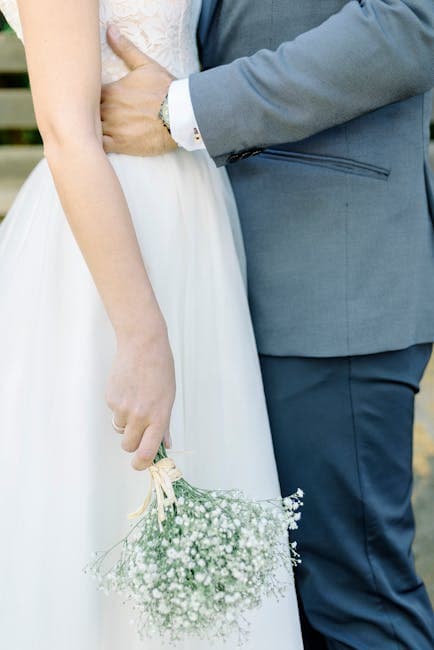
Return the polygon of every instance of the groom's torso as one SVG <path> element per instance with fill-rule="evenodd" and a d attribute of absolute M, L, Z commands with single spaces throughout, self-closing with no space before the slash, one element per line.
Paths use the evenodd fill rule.
<path fill-rule="evenodd" d="M 434 230 L 430 216 L 434 214 L 434 200 L 427 168 L 431 97 L 429 93 L 395 103 L 296 143 L 285 143 L 228 167 L 239 207 L 248 260 L 250 299 L 259 348 L 263 353 L 326 356 L 365 353 L 402 347 L 434 337 Z M 200 28 L 202 63 L 206 69 L 224 64 L 264 48 L 274 50 L 282 43 L 318 26 L 347 4 L 346 0 L 205 0 Z M 249 109 L 247 105 L 244 118 L 248 120 Z"/>
<path fill-rule="evenodd" d="M 204 64 L 207 68 L 230 62 L 238 57 L 250 55 L 263 48 L 275 49 L 282 43 L 293 39 L 302 33 L 317 26 L 344 6 L 349 0 L 204 0 L 200 25 L 200 39 L 203 45 Z"/>

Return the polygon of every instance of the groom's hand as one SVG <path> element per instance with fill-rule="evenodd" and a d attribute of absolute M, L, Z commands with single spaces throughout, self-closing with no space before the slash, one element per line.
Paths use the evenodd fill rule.
<path fill-rule="evenodd" d="M 178 147 L 159 117 L 160 107 L 174 78 L 167 70 L 137 48 L 112 25 L 107 32 L 108 43 L 115 53 L 123 60 L 131 71 L 119 81 L 102 86 L 101 103 L 101 114 L 103 133 L 104 148 L 107 153 L 113 152 L 141 156 L 154 156 L 173 150 Z"/>

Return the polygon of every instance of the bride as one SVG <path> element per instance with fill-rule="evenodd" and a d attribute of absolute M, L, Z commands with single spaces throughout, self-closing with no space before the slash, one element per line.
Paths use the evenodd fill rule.
<path fill-rule="evenodd" d="M 277 496 L 279 491 L 262 386 L 244 286 L 241 242 L 235 204 L 226 175 L 214 165 L 207 153 L 175 150 L 151 159 L 104 153 L 99 109 L 101 85 L 120 78 L 126 70 L 106 45 L 105 32 L 111 22 L 177 76 L 186 76 L 198 68 L 195 35 L 201 0 L 0 0 L 0 7 L 13 27 L 24 39 L 37 121 L 43 138 L 45 156 L 27 180 L 0 229 L 0 412 L 2 432 L 0 467 L 0 503 L 4 526 L 0 541 L 0 608 L 3 647 L 13 650 L 153 650 L 162 647 L 158 640 L 140 642 L 129 620 L 131 614 L 116 596 L 105 597 L 82 570 L 93 553 L 120 539 L 127 530 L 126 514 L 141 501 L 147 485 L 142 470 L 150 466 L 160 442 L 194 452 L 181 457 L 180 464 L 189 481 L 209 488 L 240 488 L 257 499 Z M 301 650 L 296 598 L 293 589 L 285 600 L 265 602 L 260 611 L 252 612 L 252 633 L 247 650 Z M 205 650 L 210 644 L 191 639 L 182 650 Z"/>

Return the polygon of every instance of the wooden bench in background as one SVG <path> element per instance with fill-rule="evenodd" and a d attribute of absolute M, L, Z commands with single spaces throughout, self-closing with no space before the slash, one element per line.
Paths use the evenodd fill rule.
<path fill-rule="evenodd" d="M 5 215 L 22 183 L 43 155 L 41 145 L 0 145 L 0 220 Z M 12 88 L 0 87 L 0 130 L 15 131 L 36 129 L 36 123 L 29 89 L 25 87 L 19 88 Z M 0 32 L 0 80 L 10 75 L 26 75 L 26 63 L 22 45 L 12 32 Z"/>

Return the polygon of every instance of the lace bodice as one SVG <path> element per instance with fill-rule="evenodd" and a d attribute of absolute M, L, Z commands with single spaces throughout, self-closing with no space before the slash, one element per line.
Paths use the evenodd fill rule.
<path fill-rule="evenodd" d="M 127 70 L 125 66 L 114 54 L 106 42 L 105 33 L 109 23 L 113 23 L 140 49 L 154 58 L 167 68 L 177 77 L 185 77 L 198 69 L 198 57 L 196 43 L 196 31 L 202 0 L 100 0 L 100 17 L 103 84 L 123 77 Z M 16 0 L 0 0 L 0 8 L 10 25 L 22 40 L 22 33 Z"/>

